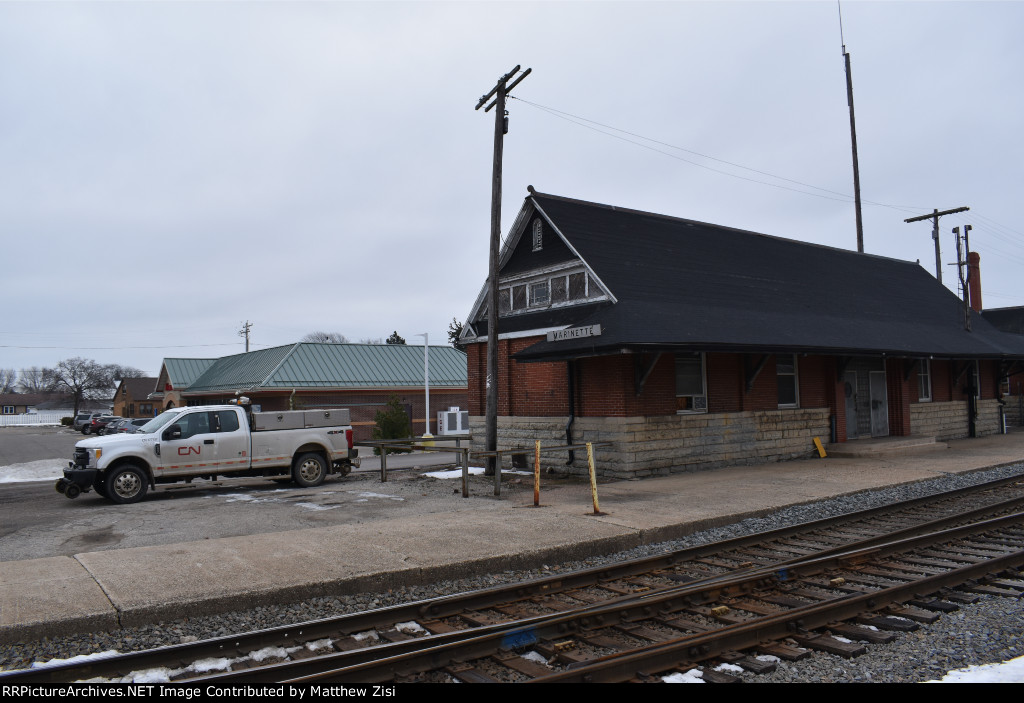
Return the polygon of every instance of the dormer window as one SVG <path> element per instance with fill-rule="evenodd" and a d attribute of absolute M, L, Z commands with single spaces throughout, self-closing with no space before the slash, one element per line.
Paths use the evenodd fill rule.
<path fill-rule="evenodd" d="M 536 218 L 533 223 L 532 250 L 534 252 L 541 251 L 543 247 L 543 226 L 541 218 Z"/>

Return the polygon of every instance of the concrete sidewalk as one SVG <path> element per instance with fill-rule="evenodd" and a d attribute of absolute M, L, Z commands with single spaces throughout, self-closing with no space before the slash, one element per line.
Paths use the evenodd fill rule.
<path fill-rule="evenodd" d="M 517 568 L 531 568 L 666 540 L 794 505 L 862 491 L 1024 461 L 1024 430 L 1006 435 L 949 442 L 949 450 L 880 458 L 828 458 L 734 467 L 648 479 L 601 483 L 599 489 L 601 515 L 593 515 L 589 489 L 576 482 L 555 481 L 542 487 L 541 508 L 533 508 L 530 478 L 499 498 L 491 497 L 482 479 L 473 486 L 474 499 L 458 502 L 458 511 L 425 513 L 410 509 L 408 514 L 358 524 L 281 532 L 0 563 L 0 643 L 219 613 L 317 596 L 372 591 Z"/>

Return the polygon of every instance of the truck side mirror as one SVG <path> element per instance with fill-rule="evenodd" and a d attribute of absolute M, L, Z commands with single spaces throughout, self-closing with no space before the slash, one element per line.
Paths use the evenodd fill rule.
<path fill-rule="evenodd" d="M 180 425 L 175 424 L 170 426 L 167 430 L 165 430 L 161 438 L 166 441 L 174 439 L 180 439 L 182 432 Z"/>

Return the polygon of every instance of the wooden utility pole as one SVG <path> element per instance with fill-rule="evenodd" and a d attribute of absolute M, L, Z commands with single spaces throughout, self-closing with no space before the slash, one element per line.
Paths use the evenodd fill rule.
<path fill-rule="evenodd" d="M 250 334 L 252 323 L 248 321 L 244 322 L 241 330 L 239 330 L 238 335 L 245 338 L 246 347 L 245 351 L 249 353 Z"/>
<path fill-rule="evenodd" d="M 905 223 L 910 223 L 929 219 L 933 219 L 933 231 L 932 236 L 934 241 L 936 274 L 937 280 L 942 283 L 941 263 L 941 259 L 938 218 L 945 215 L 968 211 L 970 207 L 961 207 L 940 212 L 936 209 L 930 214 L 905 219 Z"/>
<path fill-rule="evenodd" d="M 850 117 L 854 186 L 857 244 L 858 253 L 864 253 L 864 248 L 859 167 L 854 108 L 850 54 L 846 51 L 845 43 L 842 47 L 845 65 L 848 102 Z"/>
<path fill-rule="evenodd" d="M 528 68 L 510 85 L 506 84 L 521 69 L 519 64 L 511 71 L 499 78 L 494 88 L 480 99 L 475 109 L 479 110 L 493 95 L 496 99 L 486 108 L 485 113 L 495 107 L 494 154 L 493 158 L 489 267 L 487 304 L 488 313 L 487 334 L 486 406 L 485 417 L 485 451 L 492 452 L 497 451 L 498 335 L 498 265 L 501 229 L 501 214 L 503 137 L 508 128 L 505 104 L 507 94 L 533 70 Z M 493 456 L 487 459 L 486 475 L 495 475 L 495 460 Z"/>

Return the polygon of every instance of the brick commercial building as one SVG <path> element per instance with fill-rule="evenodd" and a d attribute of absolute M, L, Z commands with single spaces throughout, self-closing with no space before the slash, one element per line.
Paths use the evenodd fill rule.
<path fill-rule="evenodd" d="M 996 433 L 1001 427 L 1000 383 L 1024 357 L 1024 338 L 999 332 L 975 312 L 970 312 L 971 331 L 965 330 L 963 303 L 917 264 L 670 217 L 538 193 L 531 188 L 500 255 L 498 407 L 499 448 L 531 446 L 535 438 L 550 443 L 612 441 L 601 453 L 600 468 L 608 475 L 638 476 L 740 463 L 768 462 L 811 454 L 813 438 L 836 442 L 871 437 L 922 435 L 944 439 Z M 467 320 L 461 340 L 468 345 L 469 412 L 475 448 L 483 448 L 488 317 L 485 285 Z M 579 453 L 569 471 L 586 466 Z"/>
<path fill-rule="evenodd" d="M 370 439 L 376 413 L 384 408 L 392 394 L 397 395 L 410 417 L 415 434 L 425 431 L 424 347 L 415 345 L 298 343 L 212 359 L 165 359 L 151 399 L 162 409 L 178 406 L 227 403 L 244 394 L 263 411 L 341 407 L 350 409 L 356 442 Z M 453 407 L 467 408 L 466 354 L 449 346 L 429 346 L 431 433 L 438 434 L 437 413 Z"/>

